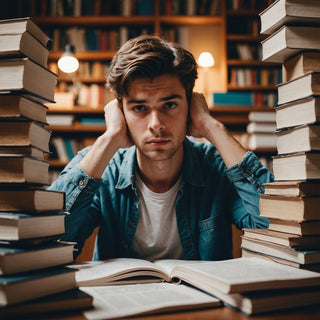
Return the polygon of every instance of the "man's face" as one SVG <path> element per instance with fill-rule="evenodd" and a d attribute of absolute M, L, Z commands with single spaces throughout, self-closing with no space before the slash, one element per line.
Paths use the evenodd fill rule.
<path fill-rule="evenodd" d="M 129 85 L 128 95 L 122 98 L 123 109 L 131 139 L 137 148 L 138 156 L 153 161 L 162 161 L 172 159 L 177 152 L 182 152 L 182 144 L 185 137 L 187 129 L 188 107 L 185 90 L 177 76 L 166 74 L 152 79 L 136 79 Z"/>

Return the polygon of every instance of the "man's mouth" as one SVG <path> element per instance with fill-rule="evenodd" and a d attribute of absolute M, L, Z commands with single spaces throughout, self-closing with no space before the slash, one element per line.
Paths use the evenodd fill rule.
<path fill-rule="evenodd" d="M 156 139 L 152 139 L 147 141 L 148 146 L 149 145 L 156 146 L 162 146 L 168 143 L 169 141 L 168 139 L 158 138 Z"/>

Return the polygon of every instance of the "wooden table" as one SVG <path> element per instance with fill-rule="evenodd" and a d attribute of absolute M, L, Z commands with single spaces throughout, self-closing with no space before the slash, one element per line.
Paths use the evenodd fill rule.
<path fill-rule="evenodd" d="M 169 313 L 157 315 L 144 316 L 128 318 L 128 320 L 178 320 L 320 320 L 320 301 L 319 305 L 314 307 L 308 307 L 293 309 L 288 310 L 290 311 L 281 311 L 270 313 L 264 315 L 248 316 L 227 307 L 221 307 L 209 309 L 174 313 Z M 40 316 L 31 319 L 43 320 L 87 320 L 80 312 L 72 312 L 70 313 L 65 313 L 60 315 L 48 316 Z M 32 318 L 25 318 L 30 319 Z"/>

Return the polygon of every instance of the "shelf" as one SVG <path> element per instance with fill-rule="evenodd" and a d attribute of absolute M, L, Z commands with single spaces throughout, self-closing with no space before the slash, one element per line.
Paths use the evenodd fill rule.
<path fill-rule="evenodd" d="M 266 86 L 261 86 L 257 85 L 251 86 L 240 86 L 228 85 L 228 90 L 233 91 L 275 91 L 277 88 L 278 87 L 274 85 Z"/>
<path fill-rule="evenodd" d="M 240 34 L 228 34 L 226 37 L 228 42 L 229 41 L 236 41 L 243 42 L 241 41 L 250 42 L 261 42 L 264 38 L 265 40 L 265 36 L 260 35 L 256 35 Z"/>
<path fill-rule="evenodd" d="M 102 84 L 106 83 L 106 77 L 102 77 L 96 78 L 88 76 L 89 77 L 78 76 L 77 79 L 77 81 L 79 81 L 83 83 L 85 83 L 94 84 L 92 83 Z M 58 77 L 57 80 L 59 82 L 73 82 L 72 78 L 68 77 Z"/>
<path fill-rule="evenodd" d="M 104 110 L 103 107 L 95 108 L 88 107 L 82 106 L 77 106 L 70 108 L 63 108 L 59 107 L 55 108 L 54 106 L 48 109 L 48 114 L 104 114 Z"/>
<path fill-rule="evenodd" d="M 170 25 L 212 25 L 221 24 L 224 22 L 224 18 L 220 16 L 169 16 L 160 16 L 158 20 L 161 24 L 162 23 Z"/>
<path fill-rule="evenodd" d="M 76 56 L 78 60 L 93 60 L 91 61 L 100 60 L 110 60 L 114 56 L 116 52 L 114 51 L 87 51 L 85 52 L 76 52 Z M 56 61 L 60 58 L 63 53 L 63 51 L 56 51 L 50 53 L 48 59 L 50 61 Z"/>
<path fill-rule="evenodd" d="M 69 126 L 61 125 L 47 126 L 47 130 L 48 129 L 56 133 L 102 133 L 105 131 L 106 127 L 103 125 L 86 125 L 77 124 Z"/>
<path fill-rule="evenodd" d="M 243 66 L 262 67 L 277 67 L 281 65 L 278 63 L 270 62 L 266 62 L 259 60 L 248 60 L 234 59 L 230 59 L 226 61 L 229 66 Z"/>

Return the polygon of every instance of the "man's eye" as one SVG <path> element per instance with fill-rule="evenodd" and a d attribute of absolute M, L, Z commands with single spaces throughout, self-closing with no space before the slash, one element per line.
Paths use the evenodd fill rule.
<path fill-rule="evenodd" d="M 173 102 L 166 102 L 164 106 L 165 109 L 172 109 L 176 107 L 177 105 L 177 103 Z"/>
<path fill-rule="evenodd" d="M 133 111 L 137 112 L 141 112 L 145 110 L 146 110 L 145 106 L 141 105 L 137 105 L 133 107 Z"/>

